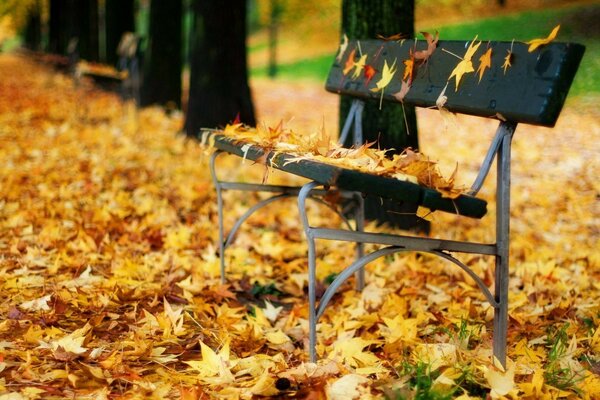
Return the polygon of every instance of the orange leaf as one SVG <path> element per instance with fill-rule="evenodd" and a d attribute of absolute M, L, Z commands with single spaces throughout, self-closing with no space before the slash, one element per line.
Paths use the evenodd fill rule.
<path fill-rule="evenodd" d="M 366 65 L 364 69 L 364 75 L 366 79 L 365 84 L 365 86 L 367 86 L 376 73 L 376 70 L 370 65 Z"/>
<path fill-rule="evenodd" d="M 408 83 L 412 83 L 413 78 L 414 62 L 415 57 L 414 56 L 411 49 L 410 54 L 410 58 L 404 61 L 405 68 L 402 80 L 408 80 Z"/>
<path fill-rule="evenodd" d="M 410 83 L 407 81 L 402 81 L 401 87 L 400 91 L 393 94 L 392 95 L 400 102 L 402 102 L 411 87 Z"/>
<path fill-rule="evenodd" d="M 436 30 L 435 37 L 427 32 L 421 32 L 427 41 L 428 46 L 426 50 L 418 51 L 414 54 L 414 59 L 421 60 L 427 60 L 433 53 L 436 49 L 439 38 L 439 34 Z"/>
<path fill-rule="evenodd" d="M 560 25 L 557 25 L 546 38 L 538 39 L 534 39 L 525 43 L 529 44 L 528 52 L 532 52 L 539 47 L 543 45 L 547 44 L 551 42 L 555 39 L 560 28 Z"/>
<path fill-rule="evenodd" d="M 356 49 L 353 49 L 350 53 L 347 60 L 346 59 L 345 65 L 343 70 L 343 74 L 346 75 L 347 75 L 350 71 L 355 65 L 355 61 L 354 61 Z"/>
<path fill-rule="evenodd" d="M 490 69 L 491 65 L 491 59 L 492 49 L 488 47 L 488 50 L 479 58 L 480 64 L 476 73 L 479 73 L 479 82 L 481 82 L 481 80 L 486 68 Z"/>

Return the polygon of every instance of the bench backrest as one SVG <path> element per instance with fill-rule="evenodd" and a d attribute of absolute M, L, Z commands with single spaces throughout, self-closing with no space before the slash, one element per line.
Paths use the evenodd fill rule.
<path fill-rule="evenodd" d="M 369 40 L 351 41 L 342 49 L 330 71 L 326 86 L 328 91 L 360 98 L 397 102 L 401 100 L 405 104 L 423 107 L 436 107 L 436 102 L 446 87 L 443 107 L 452 112 L 495 118 L 515 123 L 519 122 L 554 127 L 584 52 L 584 46 L 572 43 L 549 43 L 529 52 L 527 44 L 518 42 L 496 42 L 482 41 L 471 57 L 473 71 L 463 75 L 456 90 L 456 77 L 450 78 L 453 71 L 465 56 L 471 42 L 465 41 L 439 41 L 433 53 L 424 60 L 428 46 L 426 40 L 409 40 L 400 41 Z M 399 94 L 403 88 L 403 77 L 410 59 L 414 59 L 412 82 L 407 76 L 405 86 L 410 82 L 410 88 L 403 97 Z M 387 63 L 388 71 L 395 71 L 388 84 L 382 90 L 374 91 L 382 78 Z M 478 72 L 482 56 L 491 48 L 490 67 L 484 69 L 481 78 Z M 508 55 L 511 65 L 504 69 L 504 64 Z M 363 68 L 359 60 L 366 55 Z M 422 59 L 415 59 L 415 54 Z"/>

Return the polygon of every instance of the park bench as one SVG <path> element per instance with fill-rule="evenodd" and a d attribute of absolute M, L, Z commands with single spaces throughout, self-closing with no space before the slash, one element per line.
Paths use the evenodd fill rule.
<path fill-rule="evenodd" d="M 426 108 L 443 107 L 446 111 L 499 120 L 499 125 L 470 190 L 451 199 L 438 190 L 411 182 L 359 171 L 309 159 L 299 159 L 293 154 L 271 150 L 224 134 L 223 130 L 207 129 L 202 132 L 202 140 L 216 150 L 211 156 L 210 167 L 217 194 L 219 231 L 219 244 L 222 280 L 225 276 L 225 249 L 231 245 L 239 226 L 253 213 L 274 201 L 292 196 L 298 196 L 298 206 L 308 245 L 309 349 L 310 361 L 316 361 L 316 323 L 337 290 L 354 273 L 359 287 L 363 284 L 360 273 L 366 264 L 380 257 L 404 251 L 416 251 L 434 254 L 461 268 L 474 280 L 494 310 L 493 333 L 493 355 L 505 366 L 507 340 L 508 308 L 511 141 L 518 123 L 552 127 L 556 122 L 584 52 L 584 46 L 571 43 L 549 43 L 530 52 L 526 43 L 483 41 L 475 52 L 470 41 L 439 41 L 435 50 L 424 41 L 407 40 L 403 41 L 366 40 L 349 42 L 346 48 L 342 47 L 330 71 L 326 84 L 327 91 L 355 97 L 341 136 L 347 135 L 352 124 L 356 142 L 360 143 L 362 134 L 361 113 L 365 101 L 396 102 Z M 487 201 L 477 196 L 495 160 L 497 169 L 495 243 L 483 243 L 449 240 L 413 235 L 363 232 L 362 195 L 367 194 L 402 202 L 411 202 L 435 211 L 442 211 L 480 220 L 487 213 Z M 216 159 L 224 154 L 230 154 L 267 164 L 274 168 L 309 179 L 309 183 L 298 187 L 232 182 L 219 178 Z M 316 303 L 316 239 L 337 240 L 357 243 L 358 253 L 356 261 L 343 269 Z M 307 199 L 324 195 L 333 190 L 339 191 L 342 197 L 355 202 L 355 228 L 346 220 L 349 229 L 311 225 L 306 210 Z M 272 192 L 272 196 L 256 204 L 240 217 L 227 236 L 223 235 L 223 190 L 257 191 Z M 456 256 L 461 253 L 483 255 L 495 258 L 494 289 L 490 290 L 481 278 Z M 470 50 L 473 69 L 478 67 L 478 60 L 488 49 L 492 49 L 490 67 L 485 69 L 481 77 L 473 71 L 464 75 L 458 84 L 451 76 L 454 69 Z M 349 74 L 347 68 L 364 56 L 377 73 L 369 79 L 362 74 Z M 401 66 L 383 91 L 373 91 L 382 77 L 385 66 Z M 399 95 L 403 88 L 403 65 L 406 60 L 415 61 L 411 83 L 406 76 L 404 85 L 411 84 L 407 93 Z M 384 246 L 366 255 L 361 246 L 366 242 Z M 415 60 L 415 54 L 427 55 L 420 60 Z"/>
<path fill-rule="evenodd" d="M 118 57 L 117 65 L 115 67 L 108 65 L 88 62 L 79 58 L 76 38 L 70 42 L 68 52 L 71 62 L 76 80 L 85 77 L 89 78 L 99 87 L 105 90 L 119 93 L 122 98 L 126 100 L 133 99 L 138 105 L 140 100 L 141 70 L 140 54 L 139 50 L 141 38 L 136 34 L 129 32 L 125 32 L 121 37 L 120 41 L 116 50 Z"/>

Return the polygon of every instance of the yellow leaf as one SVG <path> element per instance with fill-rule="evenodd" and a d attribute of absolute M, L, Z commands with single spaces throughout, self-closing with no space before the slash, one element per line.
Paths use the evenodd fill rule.
<path fill-rule="evenodd" d="M 484 375 L 491 389 L 490 395 L 493 399 L 502 397 L 512 392 L 515 388 L 515 383 L 514 379 L 515 371 L 515 367 L 513 363 L 505 372 L 493 366 L 485 369 Z"/>
<path fill-rule="evenodd" d="M 389 318 L 383 318 L 384 323 L 389 330 L 385 336 L 388 343 L 394 343 L 400 340 L 409 343 L 414 342 L 417 337 L 418 329 L 417 331 L 418 323 L 417 318 L 405 318 L 401 315 L 396 315 L 393 319 Z"/>
<path fill-rule="evenodd" d="M 536 39 L 527 42 L 525 43 L 529 44 L 528 52 L 532 52 L 541 46 L 547 44 L 551 42 L 555 39 L 560 28 L 560 25 L 557 25 L 546 38 Z"/>
<path fill-rule="evenodd" d="M 362 55 L 360 58 L 354 65 L 355 70 L 354 71 L 351 78 L 355 79 L 359 78 L 361 73 L 365 66 L 366 65 L 367 55 Z"/>
<path fill-rule="evenodd" d="M 486 68 L 490 69 L 491 65 L 491 61 L 492 49 L 491 47 L 479 58 L 480 64 L 476 72 L 477 73 L 479 73 L 479 82 L 481 82 L 481 80 Z"/>
<path fill-rule="evenodd" d="M 202 359 L 201 361 L 192 360 L 183 362 L 200 374 L 201 378 L 218 378 L 216 379 L 207 379 L 211 382 L 223 384 L 224 383 L 230 383 L 234 381 L 234 377 L 230 370 L 235 364 L 229 361 L 230 353 L 229 340 L 227 340 L 219 352 L 218 354 L 200 340 Z"/>
<path fill-rule="evenodd" d="M 505 75 L 507 70 L 507 69 L 512 66 L 511 64 L 512 56 L 512 52 L 509 50 L 507 50 L 507 54 L 505 58 L 504 59 L 504 64 L 502 65 L 504 72 Z"/>
<path fill-rule="evenodd" d="M 344 34 L 343 37 L 342 44 L 341 42 L 339 49 L 337 57 L 336 55 L 336 60 L 339 62 L 341 62 L 342 57 L 343 59 L 343 54 L 344 54 L 347 48 L 349 42 L 348 38 L 346 34 Z"/>
<path fill-rule="evenodd" d="M 378 365 L 379 359 L 372 353 L 363 351 L 364 348 L 376 342 L 365 340 L 359 337 L 348 339 L 339 338 L 334 345 L 334 349 L 333 354 L 340 354 L 344 362 L 351 366 L 356 368 L 361 367 Z"/>
<path fill-rule="evenodd" d="M 371 381 L 365 377 L 357 374 L 348 374 L 333 382 L 327 389 L 327 398 L 334 400 L 341 400 L 356 399 L 360 398 L 365 389 L 360 390 Z"/>
<path fill-rule="evenodd" d="M 371 89 L 371 91 L 376 92 L 383 90 L 388 86 L 394 75 L 396 71 L 396 61 L 395 59 L 391 67 L 387 65 L 387 60 L 385 60 L 381 78 L 376 84 L 376 88 Z"/>
<path fill-rule="evenodd" d="M 284 333 L 280 330 L 278 328 L 278 330 L 266 333 L 265 336 L 267 340 L 271 343 L 276 345 L 280 345 L 291 341 L 291 339 Z"/>
<path fill-rule="evenodd" d="M 455 76 L 455 91 L 457 91 L 460 82 L 464 74 L 469 73 L 475 71 L 471 60 L 474 54 L 477 50 L 481 43 L 481 41 L 476 43 L 477 35 L 469 46 L 463 58 L 457 65 L 452 72 L 448 80 L 450 80 Z"/>

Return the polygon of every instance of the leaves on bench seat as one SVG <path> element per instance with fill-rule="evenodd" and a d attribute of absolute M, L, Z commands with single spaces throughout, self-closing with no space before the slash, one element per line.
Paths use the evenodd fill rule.
<path fill-rule="evenodd" d="M 264 160 L 256 160 L 266 164 L 267 154 L 272 153 L 285 153 L 291 156 L 286 160 L 286 165 L 303 160 L 310 160 L 371 174 L 407 181 L 439 191 L 444 197 L 455 198 L 464 193 L 464 189 L 455 186 L 455 180 L 458 166 L 448 179 L 442 176 L 435 162 L 431 160 L 424 154 L 408 149 L 401 154 L 395 154 L 391 157 L 387 156 L 388 150 L 382 150 L 372 147 L 376 142 L 366 143 L 359 147 L 345 148 L 333 141 L 325 132 L 324 128 L 317 132 L 309 135 L 300 135 L 290 130 L 284 129 L 281 123 L 275 128 L 265 127 L 250 128 L 241 124 L 227 125 L 223 130 L 215 132 L 229 137 L 238 145 L 248 149 L 248 145 L 260 146 L 264 151 Z"/>

